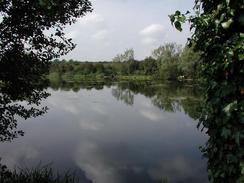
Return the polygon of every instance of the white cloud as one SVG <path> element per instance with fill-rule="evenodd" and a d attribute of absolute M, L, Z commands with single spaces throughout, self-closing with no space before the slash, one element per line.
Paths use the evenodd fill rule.
<path fill-rule="evenodd" d="M 4 159 L 2 160 L 3 164 L 7 164 L 8 166 L 8 168 L 12 168 L 16 167 L 16 166 L 20 160 L 24 160 L 23 159 L 27 161 L 27 160 L 31 160 L 38 159 L 38 158 L 40 154 L 38 150 L 34 147 L 30 145 L 29 145 L 24 144 L 20 146 L 17 151 L 15 150 L 7 152 L 4 155 Z"/>
<path fill-rule="evenodd" d="M 102 30 L 101 30 L 92 35 L 92 38 L 96 40 L 102 40 L 106 39 L 106 38 L 108 35 L 108 30 L 104 29 Z"/>
<path fill-rule="evenodd" d="M 158 166 L 150 168 L 148 172 L 150 176 L 155 178 L 156 179 L 160 178 L 161 177 L 166 177 L 172 181 L 173 182 L 177 182 L 177 180 L 183 180 L 187 177 L 189 177 L 197 170 L 202 166 L 200 164 L 195 161 L 191 159 L 187 159 L 186 157 L 176 156 L 171 157 L 173 158 L 167 159 L 163 159 L 160 161 Z"/>
<path fill-rule="evenodd" d="M 152 24 L 146 27 L 140 31 L 140 35 L 145 36 L 155 36 L 164 32 L 164 27 L 162 25 L 158 24 Z"/>
<path fill-rule="evenodd" d="M 97 113 L 101 115 L 108 115 L 109 114 L 107 110 L 106 111 L 106 106 L 102 104 L 95 102 L 97 103 L 93 103 L 90 108 L 92 110 Z"/>
<path fill-rule="evenodd" d="M 164 35 L 165 34 L 165 30 L 163 26 L 160 24 L 152 24 L 142 29 L 139 33 L 141 37 L 141 42 L 145 45 L 156 45 L 157 43 L 157 42 L 161 41 L 161 39 Z"/>
<path fill-rule="evenodd" d="M 94 11 L 79 19 L 76 24 L 69 28 L 70 32 L 74 30 L 78 32 L 78 35 L 73 32 L 71 33 L 72 37 L 75 35 L 74 41 L 77 45 L 76 49 L 62 58 L 80 60 L 98 61 L 105 60 L 109 61 L 117 54 L 129 47 L 135 48 L 135 58 L 139 60 L 143 59 L 150 54 L 152 50 L 165 42 L 176 42 L 182 44 L 186 43 L 187 34 L 184 32 L 177 32 L 171 25 L 168 15 L 177 9 L 183 12 L 193 6 L 193 2 L 189 1 L 185 2 L 176 0 L 166 0 L 162 1 L 156 0 L 151 1 L 145 0 L 92 0 Z M 108 34 L 107 32 L 101 30 L 108 30 Z M 97 50 L 95 53 L 93 49 Z M 166 33 L 168 36 L 166 39 Z M 187 28 L 183 30 L 188 30 Z"/>
<path fill-rule="evenodd" d="M 157 121 L 161 119 L 162 117 L 160 113 L 157 113 L 153 111 L 149 110 L 142 110 L 138 112 L 142 113 L 141 114 L 141 115 L 152 121 Z"/>
<path fill-rule="evenodd" d="M 101 129 L 104 125 L 105 124 L 103 124 L 98 121 L 87 121 L 81 120 L 80 123 L 79 123 L 82 130 L 86 130 L 97 131 Z"/>
<path fill-rule="evenodd" d="M 90 25 L 99 24 L 105 22 L 105 21 L 102 15 L 94 13 L 92 14 L 90 14 L 86 16 L 79 19 L 78 22 L 80 25 L 85 25 L 83 26 Z"/>
<path fill-rule="evenodd" d="M 119 176 L 113 163 L 108 161 L 105 155 L 102 153 L 101 148 L 97 144 L 92 142 L 86 141 L 87 142 L 82 142 L 78 147 L 74 158 L 76 163 L 85 173 L 88 178 L 92 180 L 92 182 L 109 183 L 120 183 L 119 178 Z"/>
<path fill-rule="evenodd" d="M 142 38 L 142 43 L 146 45 L 150 45 L 156 43 L 157 41 L 157 39 L 150 37 L 144 37 L 146 38 Z"/>
<path fill-rule="evenodd" d="M 69 32 L 68 32 L 66 37 L 74 39 L 78 37 L 79 34 L 77 30 L 73 30 Z"/>

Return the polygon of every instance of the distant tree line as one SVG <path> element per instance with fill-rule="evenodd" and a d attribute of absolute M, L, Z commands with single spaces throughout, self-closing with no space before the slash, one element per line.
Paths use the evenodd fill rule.
<path fill-rule="evenodd" d="M 112 61 L 104 62 L 83 62 L 72 60 L 54 60 L 51 65 L 48 77 L 51 81 L 63 80 L 66 81 L 77 81 L 93 79 L 119 79 L 138 80 L 159 79 L 176 81 L 177 80 L 195 80 L 199 79 L 199 53 L 194 52 L 193 48 L 190 48 L 186 46 L 183 48 L 175 43 L 168 43 L 159 47 L 152 52 L 151 56 L 147 57 L 143 60 L 139 61 L 134 59 L 134 49 L 129 49 L 125 51 L 125 52 L 114 57 Z"/>

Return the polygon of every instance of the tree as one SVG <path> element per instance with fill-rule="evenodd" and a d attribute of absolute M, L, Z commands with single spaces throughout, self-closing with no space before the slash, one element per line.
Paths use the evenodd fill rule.
<path fill-rule="evenodd" d="M 175 43 L 166 43 L 166 44 L 159 47 L 152 52 L 152 57 L 156 59 L 158 62 L 159 73 L 159 77 L 168 80 L 177 80 L 178 74 L 179 76 L 178 67 L 181 50 L 180 46 L 179 46 Z"/>
<path fill-rule="evenodd" d="M 142 63 L 144 74 L 149 75 L 154 75 L 158 74 L 157 61 L 151 57 L 147 57 L 147 59 L 146 57 Z"/>
<path fill-rule="evenodd" d="M 167 43 L 165 44 L 160 46 L 154 50 L 153 49 L 152 56 L 153 58 L 157 60 L 159 60 L 167 58 L 178 57 L 180 54 L 181 50 L 180 46 L 175 43 Z"/>
<path fill-rule="evenodd" d="M 135 74 L 136 72 L 137 70 L 138 72 L 139 66 L 139 62 L 134 60 L 131 60 L 127 62 L 128 69 L 128 73 L 131 74 Z"/>
<path fill-rule="evenodd" d="M 18 134 L 13 129 L 17 126 L 16 115 L 25 119 L 43 114 L 47 108 L 35 108 L 31 105 L 39 105 L 41 100 L 49 95 L 43 90 L 46 86 L 46 81 L 44 76 L 48 71 L 49 65 L 49 61 L 67 53 L 75 47 L 75 45 L 72 40 L 65 37 L 64 30 L 65 26 L 74 23 L 76 19 L 83 16 L 88 12 L 92 11 L 90 0 L 38 0 L 34 1 L 26 0 L 0 0 L 0 14 L 2 18 L 0 22 L 0 128 L 0 140 L 8 139 L 9 140 Z M 26 101 L 29 107 L 25 107 L 16 101 Z"/>
<path fill-rule="evenodd" d="M 189 40 L 191 44 L 195 44 L 195 49 L 201 53 L 201 65 L 202 71 L 201 75 L 205 80 L 205 102 L 204 109 L 200 123 L 206 128 L 209 136 L 209 140 L 203 149 L 204 154 L 208 159 L 208 171 L 211 183 L 239 183 L 244 182 L 244 91 L 244 23 L 243 19 L 244 15 L 244 0 L 217 0 L 213 1 L 207 0 L 197 0 L 195 3 L 195 11 L 194 15 L 189 15 L 189 12 L 183 14 L 177 10 L 174 15 L 170 16 L 171 21 L 178 30 L 182 31 L 181 23 L 189 21 L 191 28 L 194 32 L 192 36 Z"/>
<path fill-rule="evenodd" d="M 99 74 L 103 74 L 105 69 L 103 63 L 98 63 L 94 66 L 96 66 L 96 72 Z"/>
<path fill-rule="evenodd" d="M 193 47 L 185 46 L 181 54 L 180 58 L 179 67 L 181 74 L 182 75 L 186 78 L 194 79 L 198 79 L 199 78 L 200 64 L 200 54 L 198 52 L 194 51 L 194 49 Z"/>
<path fill-rule="evenodd" d="M 125 50 L 124 54 L 122 56 L 122 61 L 124 62 L 129 61 L 133 61 L 134 59 L 134 50 L 132 49 L 128 49 L 126 50 Z"/>
<path fill-rule="evenodd" d="M 134 60 L 134 50 L 132 49 L 127 49 L 123 54 L 119 54 L 111 60 L 114 62 L 125 62 Z"/>

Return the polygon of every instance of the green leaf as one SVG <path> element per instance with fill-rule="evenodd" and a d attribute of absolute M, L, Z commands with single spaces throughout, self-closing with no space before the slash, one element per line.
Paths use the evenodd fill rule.
<path fill-rule="evenodd" d="M 220 3 L 217 7 L 218 10 L 221 10 L 223 7 L 222 3 L 221 5 Z"/>
<path fill-rule="evenodd" d="M 244 124 L 244 113 L 243 111 L 240 115 L 240 123 L 243 124 Z"/>
<path fill-rule="evenodd" d="M 227 21 L 222 23 L 221 22 L 221 26 L 225 29 L 228 29 L 233 22 L 233 19 L 232 18 Z"/>
<path fill-rule="evenodd" d="M 175 16 L 173 15 L 169 15 L 169 16 L 171 23 L 172 24 L 173 24 L 175 20 Z"/>
<path fill-rule="evenodd" d="M 244 162 L 241 162 L 240 164 L 241 170 L 241 174 L 244 175 Z"/>
<path fill-rule="evenodd" d="M 244 60 L 244 54 L 242 53 L 238 55 L 238 59 L 240 60 Z"/>
<path fill-rule="evenodd" d="M 237 101 L 235 101 L 229 104 L 223 109 L 225 113 L 229 114 L 237 104 Z"/>
<path fill-rule="evenodd" d="M 240 145 L 240 132 L 236 132 L 234 136 L 235 137 L 235 141 L 239 147 Z"/>
<path fill-rule="evenodd" d="M 176 28 L 178 31 L 182 31 L 181 23 L 178 21 L 177 20 L 174 24 Z"/>
<path fill-rule="evenodd" d="M 186 21 L 186 17 L 183 15 L 179 17 L 178 20 L 183 23 Z"/>
<path fill-rule="evenodd" d="M 39 0 L 39 4 L 42 6 L 46 6 L 47 5 L 47 1 L 45 0 Z"/>
<path fill-rule="evenodd" d="M 176 16 L 180 16 L 181 14 L 181 12 L 177 10 L 175 13 Z"/>
<path fill-rule="evenodd" d="M 229 129 L 223 128 L 221 134 L 221 136 L 225 138 L 226 139 L 231 135 L 231 131 Z"/>
<path fill-rule="evenodd" d="M 219 25 L 220 24 L 220 20 L 216 19 L 215 22 L 216 25 Z"/>

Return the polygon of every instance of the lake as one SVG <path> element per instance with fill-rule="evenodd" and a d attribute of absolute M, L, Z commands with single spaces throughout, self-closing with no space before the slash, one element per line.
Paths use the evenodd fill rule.
<path fill-rule="evenodd" d="M 163 179 L 167 180 L 171 183 L 207 183 L 206 159 L 202 157 L 199 147 L 206 142 L 207 137 L 204 133 L 197 129 L 198 119 L 200 115 L 201 95 L 200 89 L 195 87 L 176 84 L 165 84 L 154 82 L 119 82 L 115 83 L 107 82 L 87 82 L 85 83 L 52 83 L 48 90 L 52 95 L 43 102 L 43 106 L 48 106 L 49 110 L 44 116 L 19 122 L 18 128 L 24 131 L 25 135 L 16 139 L 12 143 L 5 142 L 0 144 L 0 155 L 2 162 L 10 168 L 20 167 L 29 168 L 48 164 L 56 170 L 61 172 L 69 170 L 76 173 L 82 183 L 155 183 Z"/>

